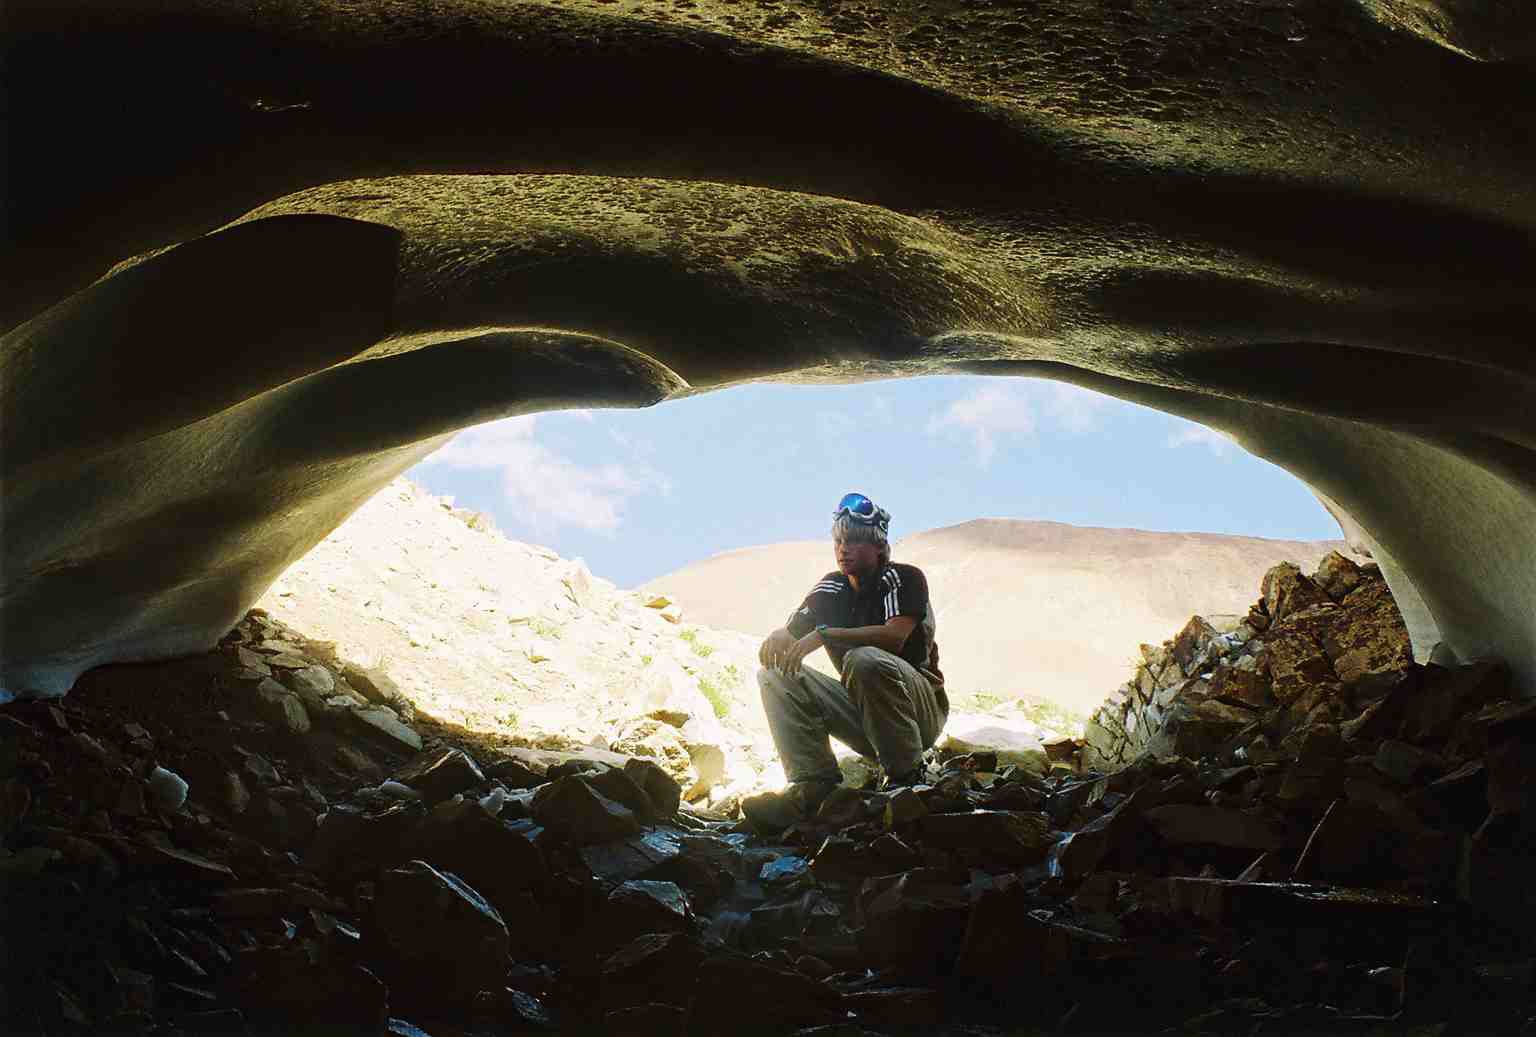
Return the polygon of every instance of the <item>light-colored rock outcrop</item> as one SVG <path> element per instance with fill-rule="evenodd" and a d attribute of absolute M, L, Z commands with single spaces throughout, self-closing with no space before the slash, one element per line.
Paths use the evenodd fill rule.
<path fill-rule="evenodd" d="M 1444 657 L 1505 656 L 1524 689 L 1536 688 L 1536 477 L 1529 272 L 1536 264 L 1528 48 L 1536 12 L 1508 3 L 965 5 L 941 16 L 918 4 L 651 5 L 344 2 L 251 5 L 228 0 L 124 6 L 30 0 L 8 9 L 9 174 L 0 374 L 4 547 L 0 624 L 5 694 L 60 695 L 93 664 L 207 649 L 283 571 L 375 492 L 460 426 L 563 405 L 639 406 L 753 378 L 854 379 L 950 371 L 1055 377 L 1203 422 L 1301 477 L 1368 533 L 1420 645 L 1439 639 Z M 1220 492 L 1192 472 L 1190 493 Z"/>
<path fill-rule="evenodd" d="M 1142 644 L 1142 657 L 1130 679 L 1103 702 L 1084 727 L 1084 763 L 1095 768 L 1116 769 L 1146 754 L 1196 756 L 1212 753 L 1241 733 L 1252 733 L 1263 719 L 1293 727 L 1306 723 L 1338 723 L 1401 684 L 1414 663 L 1406 625 L 1377 567 L 1361 567 L 1336 552 L 1324 557 L 1311 577 L 1290 561 L 1275 566 L 1263 576 L 1260 596 L 1247 615 L 1222 630 L 1196 615 L 1172 638 L 1159 645 Z"/>

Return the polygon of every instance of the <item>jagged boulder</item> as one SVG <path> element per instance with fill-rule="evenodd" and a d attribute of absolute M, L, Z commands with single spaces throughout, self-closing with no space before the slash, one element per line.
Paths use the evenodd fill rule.
<path fill-rule="evenodd" d="M 1261 587 L 1262 603 L 1271 625 L 1279 623 L 1295 613 L 1330 600 L 1328 594 L 1309 578 L 1293 563 L 1285 562 L 1271 568 L 1264 576 Z"/>
<path fill-rule="evenodd" d="M 478 764 L 464 750 L 448 749 L 419 758 L 396 773 L 395 779 L 421 792 L 428 802 L 435 802 L 482 785 L 486 779 Z"/>
<path fill-rule="evenodd" d="M 640 823 L 632 810 L 602 794 L 580 775 L 568 775 L 540 787 L 534 794 L 531 806 L 533 817 L 569 841 L 579 844 L 598 843 L 627 837 L 639 833 Z"/>
<path fill-rule="evenodd" d="M 374 901 L 374 917 L 392 966 L 390 975 L 397 981 L 443 1005 L 462 1004 L 479 990 L 501 986 L 507 970 L 510 940 L 505 921 L 479 893 L 451 873 L 441 872 L 419 859 L 385 872 L 379 880 Z"/>

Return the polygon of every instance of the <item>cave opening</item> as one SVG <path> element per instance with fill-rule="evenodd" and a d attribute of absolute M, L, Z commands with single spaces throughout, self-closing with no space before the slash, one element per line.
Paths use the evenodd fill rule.
<path fill-rule="evenodd" d="M 1485 0 L 1345 4 L 647 3 L 534 2 L 90 3 L 17 0 L 4 46 L 7 150 L 0 346 L 0 688 L 40 697 L 0 704 L 0 956 L 8 967 L 0 1029 L 19 1032 L 707 1033 L 1076 1031 L 1509 1032 L 1532 1029 L 1536 733 L 1536 466 L 1530 409 L 1533 244 L 1531 6 Z M 457 429 L 487 419 L 587 406 L 637 406 L 764 378 L 844 379 L 933 372 L 1052 377 L 1216 428 L 1315 489 L 1378 564 L 1271 570 L 1237 629 L 1190 622 L 1148 650 L 1083 732 L 1010 759 L 997 744 L 938 753 L 921 788 L 847 788 L 801 816 L 770 797 L 727 819 L 696 810 L 685 768 L 703 764 L 654 726 L 649 761 L 590 746 L 492 746 L 467 727 L 416 715 L 382 676 L 251 605 L 285 570 Z M 728 650 L 642 601 L 681 669 Z M 596 584 L 566 566 L 549 589 L 578 597 Z"/>

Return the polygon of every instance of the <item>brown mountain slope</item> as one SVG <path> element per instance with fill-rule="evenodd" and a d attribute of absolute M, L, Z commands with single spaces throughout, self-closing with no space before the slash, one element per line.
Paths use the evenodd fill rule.
<path fill-rule="evenodd" d="M 1286 541 L 1203 533 L 1165 533 L 1005 519 L 982 519 L 916 534 L 897 542 L 892 556 L 926 571 L 936 611 L 943 666 L 952 692 L 986 691 L 1006 695 L 1027 693 L 1082 709 L 1093 708 L 1109 690 L 1126 679 L 1138 644 L 1168 639 L 1195 612 L 1209 616 L 1243 613 L 1257 597 L 1262 573 L 1278 561 L 1293 560 L 1309 572 L 1328 550 L 1347 550 L 1341 541 Z M 677 601 L 690 621 L 762 635 L 782 623 L 817 577 L 833 568 L 830 542 L 793 542 L 743 549 L 711 557 L 647 584 Z"/>

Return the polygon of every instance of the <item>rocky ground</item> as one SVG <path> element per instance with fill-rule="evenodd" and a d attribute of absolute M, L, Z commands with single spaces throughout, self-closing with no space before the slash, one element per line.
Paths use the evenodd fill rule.
<path fill-rule="evenodd" d="M 1529 775 L 1536 760 L 1536 703 L 1511 699 L 1502 665 L 1415 666 L 1378 574 L 1332 558 L 1312 578 L 1288 566 L 1272 571 L 1242 633 L 1193 623 L 1148 656 L 1127 694 L 1111 697 L 1082 742 L 1063 738 L 1010 764 L 982 744 L 936 751 L 924 785 L 887 793 L 845 785 L 808 817 L 772 791 L 745 798 L 742 817 L 690 803 L 662 758 L 532 748 L 432 716 L 258 610 L 206 656 L 91 671 L 64 701 L 16 703 L 0 708 L 0 882 L 3 887 L 6 1033 L 703 1034 L 730 1033 L 879 1034 L 1516 1032 L 1536 1026 L 1527 874 L 1536 856 Z"/>

